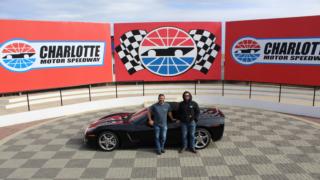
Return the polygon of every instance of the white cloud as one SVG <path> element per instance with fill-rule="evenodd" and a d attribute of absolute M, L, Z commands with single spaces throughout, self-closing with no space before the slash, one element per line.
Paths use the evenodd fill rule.
<path fill-rule="evenodd" d="M 87 0 L 22 0 L 2 0 L 0 3 L 0 18 L 25 19 L 47 20 L 70 21 L 115 22 L 166 21 L 221 21 L 265 18 L 286 17 L 312 15 L 319 15 L 320 9 L 320 0 L 280 0 L 217 0 L 213 1 L 209 0 L 200 0 L 196 1 L 192 0 L 119 0 L 97 0 L 93 1 Z"/>

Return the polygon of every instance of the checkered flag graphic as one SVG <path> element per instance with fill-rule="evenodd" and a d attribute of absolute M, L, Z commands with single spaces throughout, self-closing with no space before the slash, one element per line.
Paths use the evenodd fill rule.
<path fill-rule="evenodd" d="M 194 40 L 196 44 L 197 48 L 197 55 L 195 64 L 192 69 L 195 69 L 202 72 L 202 73 L 207 74 L 217 55 L 220 49 L 220 46 L 214 43 L 216 39 L 215 35 L 208 31 L 204 30 L 191 30 L 190 33 L 189 33 Z"/>
<path fill-rule="evenodd" d="M 142 40 L 146 35 L 146 31 L 142 30 L 133 30 L 127 32 L 120 37 L 120 45 L 118 45 L 115 49 L 121 60 L 125 66 L 129 74 L 132 74 L 140 70 L 144 69 L 144 68 L 140 62 L 139 53 L 138 55 L 139 46 Z"/>

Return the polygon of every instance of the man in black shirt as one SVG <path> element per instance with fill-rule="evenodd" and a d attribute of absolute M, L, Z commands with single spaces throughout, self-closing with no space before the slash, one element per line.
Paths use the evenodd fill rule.
<path fill-rule="evenodd" d="M 194 101 L 192 101 L 192 96 L 190 92 L 186 91 L 183 94 L 183 101 L 179 103 L 179 118 L 181 122 L 182 142 L 182 147 L 180 151 L 180 153 L 181 153 L 187 149 L 188 146 L 190 150 L 190 151 L 194 153 L 198 153 L 195 149 L 195 135 L 196 123 L 198 119 L 200 112 L 200 110 L 198 104 Z"/>

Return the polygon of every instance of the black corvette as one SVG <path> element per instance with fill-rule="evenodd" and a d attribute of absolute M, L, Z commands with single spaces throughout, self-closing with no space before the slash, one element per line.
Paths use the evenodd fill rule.
<path fill-rule="evenodd" d="M 140 145 L 144 146 L 149 145 L 154 145 L 154 132 L 153 127 L 148 125 L 147 120 L 147 108 L 144 108 L 135 113 L 126 113 L 128 112 L 111 114 L 101 118 L 89 124 L 84 131 L 84 142 L 88 144 L 93 144 L 98 145 L 98 147 L 105 151 L 111 151 L 119 147 L 124 147 L 134 145 Z M 224 130 L 224 115 L 218 108 L 200 108 L 201 111 L 199 119 L 197 123 L 196 138 L 196 149 L 202 149 L 208 146 L 212 140 L 216 141 L 222 138 Z M 176 146 L 181 144 L 180 123 L 168 121 L 168 129 L 166 145 Z M 169 102 L 173 110 L 172 112 L 174 117 L 178 117 L 177 112 L 178 103 L 174 102 Z"/>

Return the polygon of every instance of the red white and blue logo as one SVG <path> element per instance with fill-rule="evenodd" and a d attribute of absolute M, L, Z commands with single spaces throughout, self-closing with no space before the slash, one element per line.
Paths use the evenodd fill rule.
<path fill-rule="evenodd" d="M 197 54 L 197 50 L 196 45 L 194 41 L 191 36 L 182 30 L 177 28 L 171 27 L 161 27 L 163 28 L 156 29 L 147 34 L 144 38 L 140 45 L 139 52 L 140 58 L 143 66 L 153 73 L 158 75 L 165 76 L 173 76 L 178 75 L 183 73 L 189 69 L 194 65 L 196 58 Z"/>
<path fill-rule="evenodd" d="M 243 65 L 264 64 L 279 64 L 302 65 L 320 65 L 320 37 L 307 38 L 309 37 L 297 38 L 263 38 L 245 37 L 237 40 L 232 47 L 231 52 L 234 60 L 239 63 Z"/>
<path fill-rule="evenodd" d="M 245 39 L 241 39 L 235 43 L 232 49 L 232 53 L 236 61 L 237 60 L 239 63 L 244 64 L 253 64 L 259 57 L 261 48 L 258 42 L 253 38 L 243 38 Z"/>
<path fill-rule="evenodd" d="M 30 69 L 36 60 L 35 56 L 36 52 L 34 48 L 26 42 L 20 41 L 16 41 L 18 42 L 11 42 L 8 44 L 4 45 L 1 51 L 2 65 L 9 69 L 16 71 L 25 71 Z"/>
<path fill-rule="evenodd" d="M 184 73 L 191 69 L 199 71 L 204 74 L 208 73 L 220 49 L 220 46 L 216 44 L 216 36 L 212 33 L 206 30 L 201 29 L 197 29 L 187 32 L 181 29 L 174 27 L 161 27 L 151 31 L 148 33 L 144 30 L 132 30 L 125 33 L 120 37 L 120 44 L 115 49 L 119 57 L 130 75 L 138 71 L 146 69 L 152 73 L 161 76 L 176 76 Z"/>
<path fill-rule="evenodd" d="M 103 65 L 104 60 L 105 42 L 85 41 L 65 41 L 67 42 L 59 41 L 28 41 L 20 39 L 13 39 L 15 40 L 10 40 L 4 43 L 0 46 L 0 65 L 1 65 L 8 70 L 14 72 L 25 72 L 33 69 L 50 68 L 78 67 L 81 66 L 99 66 Z"/>

